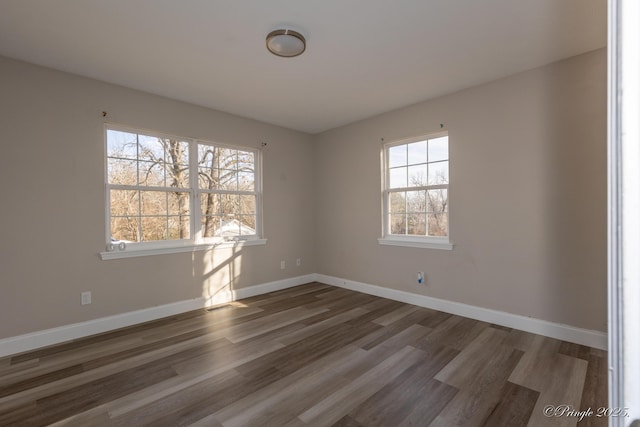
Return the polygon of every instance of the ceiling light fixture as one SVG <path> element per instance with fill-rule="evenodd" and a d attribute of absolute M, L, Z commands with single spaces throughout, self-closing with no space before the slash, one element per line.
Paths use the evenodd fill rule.
<path fill-rule="evenodd" d="M 306 41 L 303 35 L 293 30 L 279 29 L 269 33 L 266 38 L 266 46 L 269 51 L 275 55 L 282 57 L 294 57 L 303 53 L 306 48 Z"/>

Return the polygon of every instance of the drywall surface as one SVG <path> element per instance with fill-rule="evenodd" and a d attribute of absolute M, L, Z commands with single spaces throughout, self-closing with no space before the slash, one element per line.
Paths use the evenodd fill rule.
<path fill-rule="evenodd" d="M 315 272 L 313 234 L 314 212 L 313 208 L 312 141 L 309 135 L 168 99 L 0 57 L 0 174 L 2 207 L 0 213 L 0 338 L 7 337 L 185 300 L 213 296 L 217 293 Z M 262 246 L 102 261 L 97 254 L 105 249 L 104 122 L 240 146 L 258 147 L 262 141 L 268 144 L 263 150 L 264 230 L 267 244 Z M 80 291 L 92 291 L 92 305 L 80 306 Z M 286 260 L 286 269 L 280 270 L 280 260 Z M 303 261 L 299 268 L 294 261 L 299 257 Z"/>
<path fill-rule="evenodd" d="M 324 274 L 598 331 L 606 331 L 606 180 L 606 51 L 602 49 L 323 133 L 315 138 L 317 273 Z M 450 235 L 455 248 L 451 251 L 378 245 L 377 239 L 382 236 L 381 143 L 441 131 L 441 125 L 450 135 Z M 426 272 L 426 284 L 417 284 L 417 271 Z"/>

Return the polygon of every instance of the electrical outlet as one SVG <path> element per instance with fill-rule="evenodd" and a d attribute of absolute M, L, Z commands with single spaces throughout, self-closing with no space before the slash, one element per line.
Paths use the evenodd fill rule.
<path fill-rule="evenodd" d="M 87 305 L 91 304 L 92 300 L 91 293 L 90 291 L 86 291 L 81 293 L 81 305 Z"/>
<path fill-rule="evenodd" d="M 417 276 L 417 283 L 420 284 L 424 283 L 424 272 L 420 271 Z"/>
<path fill-rule="evenodd" d="M 296 259 L 296 264 L 298 267 L 301 266 L 301 259 L 299 258 Z"/>
<path fill-rule="evenodd" d="M 280 268 L 283 269 L 285 269 L 285 262 L 283 259 L 280 264 Z"/>

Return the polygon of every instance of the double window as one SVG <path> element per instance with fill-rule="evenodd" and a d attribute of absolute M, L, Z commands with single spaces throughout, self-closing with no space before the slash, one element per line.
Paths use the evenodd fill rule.
<path fill-rule="evenodd" d="M 107 252 L 192 246 L 199 244 L 260 240 L 261 232 L 260 210 L 261 199 L 259 150 L 225 146 L 216 143 L 113 126 L 106 126 Z"/>
<path fill-rule="evenodd" d="M 379 243 L 386 244 L 451 249 L 449 238 L 449 141 L 447 133 L 433 135 L 385 144 L 383 148 L 383 208 L 383 237 Z"/>

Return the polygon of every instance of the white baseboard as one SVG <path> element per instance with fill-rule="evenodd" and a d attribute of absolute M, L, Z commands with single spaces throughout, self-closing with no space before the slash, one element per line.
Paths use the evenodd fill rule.
<path fill-rule="evenodd" d="M 198 309 L 288 288 L 315 281 L 317 275 L 311 274 L 266 283 L 230 291 L 218 293 L 215 297 L 209 298 L 202 297 L 120 314 L 68 325 L 8 338 L 0 339 L 0 357 L 2 357 L 97 334 Z"/>
<path fill-rule="evenodd" d="M 482 321 L 579 344 L 604 350 L 607 350 L 607 334 L 603 332 L 579 328 L 571 326 L 480 307 L 465 304 L 392 289 L 364 283 L 347 280 L 331 276 L 316 274 L 314 279 L 319 282 L 356 291 L 432 309 Z"/>
<path fill-rule="evenodd" d="M 316 281 L 377 296 L 495 324 L 605 350 L 607 349 L 607 334 L 599 331 L 589 330 L 508 313 L 382 287 L 320 274 L 310 274 L 219 293 L 210 298 L 203 297 L 106 317 L 3 339 L 0 340 L 0 357 L 2 357 L 93 335 L 214 305 L 276 291 Z"/>

